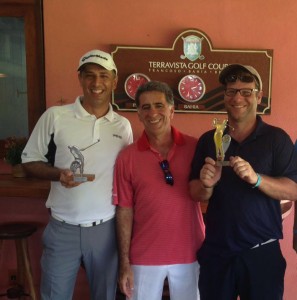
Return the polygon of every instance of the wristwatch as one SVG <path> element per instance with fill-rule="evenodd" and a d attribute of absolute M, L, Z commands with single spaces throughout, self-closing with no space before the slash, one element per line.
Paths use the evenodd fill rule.
<path fill-rule="evenodd" d="M 144 74 L 140 73 L 134 73 L 130 75 L 129 75 L 126 80 L 124 86 L 126 94 L 132 99 L 135 100 L 135 98 L 136 92 L 139 86 L 149 81 L 150 81 L 149 77 Z"/>
<path fill-rule="evenodd" d="M 195 75 L 185 75 L 180 81 L 178 87 L 178 91 L 182 99 L 183 99 L 189 102 L 194 102 L 200 100 L 203 96 L 205 92 L 205 86 L 204 82 L 199 76 Z"/>

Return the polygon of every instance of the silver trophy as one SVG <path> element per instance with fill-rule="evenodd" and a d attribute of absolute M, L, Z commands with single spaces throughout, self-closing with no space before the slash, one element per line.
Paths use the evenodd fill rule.
<path fill-rule="evenodd" d="M 84 174 L 84 157 L 81 152 L 98 143 L 100 141 L 99 138 L 96 142 L 84 148 L 80 149 L 78 147 L 74 146 L 68 146 L 69 149 L 75 160 L 71 163 L 70 168 L 73 174 L 73 181 L 78 182 L 80 182 L 93 181 L 95 177 L 95 174 Z M 79 171 L 78 173 L 76 172 Z"/>
<path fill-rule="evenodd" d="M 222 121 L 218 119 L 214 118 L 213 123 L 213 125 L 216 129 L 214 135 L 214 140 L 216 151 L 216 159 L 217 157 L 216 165 L 219 166 L 227 166 L 231 165 L 229 161 L 225 161 L 225 153 L 227 150 L 230 144 L 231 140 L 231 136 L 227 134 L 224 135 L 224 131 L 228 124 L 227 125 L 228 120 L 226 119 Z"/>

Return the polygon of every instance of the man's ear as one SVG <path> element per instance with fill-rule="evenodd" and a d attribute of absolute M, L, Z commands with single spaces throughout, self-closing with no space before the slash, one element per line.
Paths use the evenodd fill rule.
<path fill-rule="evenodd" d="M 78 72 L 78 78 L 80 85 L 81 86 L 82 86 L 81 82 L 82 78 L 82 76 L 81 72 Z"/>
<path fill-rule="evenodd" d="M 263 96 L 263 91 L 259 91 L 261 92 L 258 92 L 257 99 L 257 104 L 260 104 Z"/>
<path fill-rule="evenodd" d="M 116 74 L 113 82 L 113 90 L 115 90 L 117 86 L 118 82 L 118 77 Z"/>
<path fill-rule="evenodd" d="M 171 106 L 170 109 L 170 119 L 173 119 L 174 113 L 174 106 Z"/>

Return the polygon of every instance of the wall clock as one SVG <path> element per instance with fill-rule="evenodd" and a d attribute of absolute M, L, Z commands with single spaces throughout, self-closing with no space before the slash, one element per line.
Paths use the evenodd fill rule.
<path fill-rule="evenodd" d="M 195 75 L 185 75 L 180 81 L 178 87 L 178 91 L 182 99 L 183 99 L 189 102 L 194 102 L 200 100 L 203 96 L 205 92 L 205 86 L 204 82 L 199 76 Z"/>
<path fill-rule="evenodd" d="M 130 75 L 129 75 L 126 80 L 124 86 L 126 94 L 132 99 L 135 100 L 135 98 L 136 92 L 139 86 L 149 81 L 150 81 L 149 77 L 144 74 L 140 73 L 134 73 Z"/>

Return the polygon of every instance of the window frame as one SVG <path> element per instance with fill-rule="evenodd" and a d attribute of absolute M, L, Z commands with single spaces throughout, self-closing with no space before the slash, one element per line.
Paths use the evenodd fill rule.
<path fill-rule="evenodd" d="M 46 110 L 45 87 L 44 54 L 43 25 L 43 6 L 42 0 L 0 0 L 0 17 L 23 17 L 25 25 L 25 37 L 26 59 L 27 91 L 28 111 L 27 110 L 28 118 L 29 135 L 31 133 L 41 115 Z M 0 158 L 4 158 L 4 140 L 0 140 Z"/>

